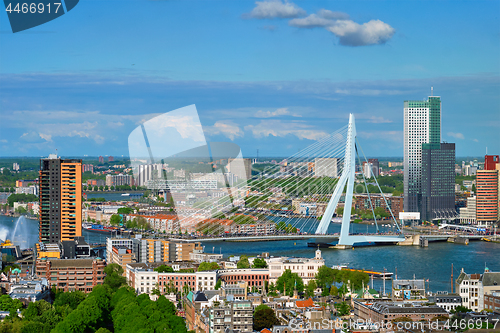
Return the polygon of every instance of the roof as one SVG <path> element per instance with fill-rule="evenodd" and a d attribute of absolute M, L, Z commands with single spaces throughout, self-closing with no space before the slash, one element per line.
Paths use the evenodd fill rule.
<path fill-rule="evenodd" d="M 309 299 L 302 301 L 296 301 L 296 306 L 302 308 L 310 307 L 314 306 L 314 303 L 312 299 L 310 297 Z"/>
<path fill-rule="evenodd" d="M 197 291 L 193 296 L 193 302 L 206 302 L 208 301 L 204 293 L 200 291 Z"/>
<path fill-rule="evenodd" d="M 69 267 L 82 268 L 92 268 L 94 260 L 95 261 L 99 261 L 96 259 L 49 259 L 52 268 L 65 268 Z M 101 261 L 103 260 L 98 260 Z"/>
<path fill-rule="evenodd" d="M 482 278 L 483 286 L 500 286 L 500 272 L 485 272 L 483 275 L 483 280 Z"/>
<path fill-rule="evenodd" d="M 273 332 L 266 328 L 263 329 L 259 332 L 264 333 L 271 333 Z"/>

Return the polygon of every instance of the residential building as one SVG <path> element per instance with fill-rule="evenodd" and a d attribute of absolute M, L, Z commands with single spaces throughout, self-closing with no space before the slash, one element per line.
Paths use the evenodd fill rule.
<path fill-rule="evenodd" d="M 354 300 L 354 312 L 355 320 L 359 320 L 362 322 L 368 322 L 381 324 L 385 324 L 397 318 L 406 318 L 414 322 L 423 321 L 429 321 L 435 317 L 440 316 L 449 317 L 448 312 L 442 308 L 436 305 L 424 306 L 426 305 L 404 302 L 375 302 L 358 300 Z"/>
<path fill-rule="evenodd" d="M 29 186 L 38 184 L 38 179 L 34 179 L 36 180 L 16 180 L 16 187 L 29 187 Z"/>
<path fill-rule="evenodd" d="M 127 175 L 120 174 L 116 175 L 107 175 L 106 178 L 105 182 L 106 186 L 114 186 L 129 185 L 129 186 L 134 184 L 133 176 L 131 175 Z"/>
<path fill-rule="evenodd" d="M 488 310 L 490 310 L 497 314 L 500 314 L 500 286 L 498 291 L 486 292 L 484 296 L 484 308 Z"/>
<path fill-rule="evenodd" d="M 449 312 L 457 307 L 462 305 L 462 298 L 457 294 L 435 294 L 437 295 L 429 296 L 428 299 L 429 303 L 434 303 L 438 306 Z"/>
<path fill-rule="evenodd" d="M 251 301 L 242 301 L 228 300 L 228 301 L 216 303 L 209 310 L 209 329 L 211 333 L 238 332 L 253 332 L 253 307 Z"/>
<path fill-rule="evenodd" d="M 108 158 L 108 162 L 113 162 L 114 161 L 114 157 L 113 156 L 109 156 Z"/>
<path fill-rule="evenodd" d="M 240 282 L 244 282 L 251 288 L 255 287 L 260 290 L 265 286 L 266 281 L 270 282 L 269 281 L 270 273 L 269 269 L 262 269 L 251 268 L 247 269 L 223 269 L 217 271 L 218 277 L 222 281 L 227 284 L 235 284 Z"/>
<path fill-rule="evenodd" d="M 454 220 L 456 217 L 455 200 L 455 174 L 454 170 L 455 160 L 455 143 L 423 143 L 421 150 L 421 174 L 419 200 L 420 198 L 420 216 L 422 221 L 443 220 L 441 219 Z"/>
<path fill-rule="evenodd" d="M 102 163 L 100 164 L 104 163 L 104 157 L 103 156 L 99 156 L 98 161 L 99 159 L 99 163 Z"/>
<path fill-rule="evenodd" d="M 135 181 L 137 186 L 147 186 L 150 181 L 154 179 L 163 179 L 163 173 L 162 175 L 163 168 L 163 164 L 141 164 L 135 167 L 134 173 Z"/>
<path fill-rule="evenodd" d="M 341 168 L 341 161 L 337 158 L 315 158 L 314 167 L 314 177 L 327 177 L 336 178 L 339 176 L 339 172 Z"/>
<path fill-rule="evenodd" d="M 413 280 L 405 279 L 394 279 L 392 282 L 392 300 L 398 301 L 407 300 L 417 300 L 425 298 L 425 281 L 422 279 L 411 279 Z"/>
<path fill-rule="evenodd" d="M 441 101 L 439 96 L 429 96 L 427 100 L 421 101 L 411 100 L 404 101 L 404 212 L 420 212 L 421 187 L 422 169 L 422 144 L 440 144 L 441 136 Z"/>
<path fill-rule="evenodd" d="M 32 186 L 24 187 L 16 187 L 15 192 L 17 194 L 32 194 L 38 196 L 39 194 L 39 189 L 38 185 L 30 185 Z"/>
<path fill-rule="evenodd" d="M 20 167 L 18 163 L 13 163 L 13 171 L 19 171 Z"/>
<path fill-rule="evenodd" d="M 477 211 L 477 220 L 479 224 L 491 224 L 499 220 L 499 182 L 500 178 L 499 176 L 500 170 L 478 170 L 477 173 L 476 183 Z M 496 166 L 500 166 L 498 163 Z"/>
<path fill-rule="evenodd" d="M 22 278 L 19 282 L 12 284 L 10 289 L 9 296 L 13 299 L 25 300 L 29 302 L 35 302 L 43 299 L 49 302 L 50 300 L 50 289 L 46 278 L 42 278 L 38 280 L 24 280 Z"/>
<path fill-rule="evenodd" d="M 277 279 L 283 274 L 286 269 L 291 270 L 292 273 L 297 273 L 303 280 L 305 285 L 311 280 L 315 278 L 319 268 L 325 264 L 325 262 L 321 255 L 320 249 L 316 250 L 314 258 L 294 258 L 290 257 L 266 258 L 266 262 L 269 268 L 269 283 L 276 283 Z"/>
<path fill-rule="evenodd" d="M 39 241 L 46 243 L 53 243 L 65 240 L 70 240 L 82 235 L 82 193 L 81 160 L 77 159 L 62 159 L 51 153 L 48 158 L 40 160 L 40 177 L 39 186 L 40 194 L 39 199 L 40 203 L 39 226 Z"/>
<path fill-rule="evenodd" d="M 107 257 L 110 262 L 119 263 L 119 256 L 114 256 L 113 253 L 114 252 L 113 248 L 119 249 L 120 248 L 130 250 L 130 254 L 133 254 L 135 262 L 144 263 L 167 262 L 179 262 L 190 261 L 194 251 L 203 251 L 202 245 L 198 242 L 175 242 L 162 239 L 152 239 L 134 238 L 130 239 L 116 238 L 107 238 L 106 249 Z"/>
<path fill-rule="evenodd" d="M 54 259 L 43 258 L 36 260 L 36 275 L 40 278 L 46 278 L 49 283 L 49 289 L 53 286 L 66 292 L 78 290 L 87 293 L 91 292 L 94 286 L 103 283 L 105 275 L 104 270 L 107 262 L 103 259 L 98 258 L 92 259 Z"/>
<path fill-rule="evenodd" d="M 398 218 L 400 212 L 403 212 L 404 197 L 400 196 L 395 196 L 384 194 L 384 196 L 381 194 L 370 194 L 369 198 L 367 194 L 354 194 L 354 203 L 355 209 L 366 209 L 371 210 L 370 206 L 374 209 L 378 207 L 382 207 L 389 215 L 391 210 L 395 218 Z M 371 200 L 371 205 L 369 204 Z"/>
<path fill-rule="evenodd" d="M 91 172 L 93 175 L 94 171 L 94 166 L 91 164 L 82 164 L 82 173 L 87 172 Z"/>
<path fill-rule="evenodd" d="M 368 164 L 369 162 L 372 166 L 371 171 L 373 176 L 378 177 L 380 174 L 380 167 L 379 160 L 374 158 L 370 158 L 372 159 L 368 159 Z"/>
<path fill-rule="evenodd" d="M 180 290 L 214 290 L 217 279 L 217 271 L 211 271 L 193 272 L 185 271 L 176 271 L 172 273 L 162 273 L 154 271 L 154 267 L 160 264 L 155 265 L 143 263 L 131 263 L 126 265 L 126 274 L 127 280 L 130 286 L 135 289 L 138 294 L 146 293 L 151 294 L 154 289 L 158 289 L 163 294 L 168 293 L 173 289 Z"/>
<path fill-rule="evenodd" d="M 482 311 L 484 304 L 484 300 L 483 298 L 484 294 L 482 286 L 482 274 L 466 274 L 462 267 L 462 271 L 456 281 L 456 290 L 462 299 L 462 305 L 476 312 Z"/>

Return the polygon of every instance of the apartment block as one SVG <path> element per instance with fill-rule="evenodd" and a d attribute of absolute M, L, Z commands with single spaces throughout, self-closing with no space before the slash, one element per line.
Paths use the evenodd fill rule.
<path fill-rule="evenodd" d="M 476 204 L 477 210 L 477 221 L 481 224 L 491 224 L 499 220 L 499 170 L 478 170 L 476 178 L 476 196 L 477 200 Z"/>
<path fill-rule="evenodd" d="M 103 283 L 105 275 L 104 270 L 107 262 L 103 259 L 51 259 L 44 258 L 36 260 L 36 274 L 38 278 L 46 278 L 49 283 L 49 289 L 53 286 L 66 292 L 79 290 L 87 293 L 91 292 L 94 286 Z"/>
<path fill-rule="evenodd" d="M 253 332 L 253 307 L 251 301 L 233 301 L 214 304 L 214 306 L 209 309 L 209 326 L 210 332 L 218 333 L 231 332 Z"/>
<path fill-rule="evenodd" d="M 73 240 L 74 238 L 82 235 L 82 197 L 81 160 L 75 159 L 62 159 L 51 153 L 48 158 L 40 160 L 40 180 L 39 189 L 40 193 L 39 242 L 52 243 L 65 240 Z"/>

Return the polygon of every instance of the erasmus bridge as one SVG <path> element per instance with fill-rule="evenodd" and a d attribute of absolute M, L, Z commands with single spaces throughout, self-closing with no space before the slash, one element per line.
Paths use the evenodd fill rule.
<path fill-rule="evenodd" d="M 391 232 L 381 233 L 368 188 L 364 173 L 360 172 L 363 182 L 356 183 L 356 157 L 359 165 L 363 165 L 359 151 L 363 154 L 364 160 L 368 164 L 356 137 L 355 116 L 350 114 L 348 124 L 278 164 L 268 167 L 248 181 L 225 188 L 228 195 L 222 198 L 212 198 L 197 204 L 197 210 L 182 214 L 182 207 L 176 207 L 180 229 L 187 225 L 195 223 L 202 226 L 202 235 L 196 238 L 188 238 L 189 241 L 208 241 L 231 240 L 235 241 L 297 239 L 320 239 L 331 242 L 337 241 L 336 248 L 348 248 L 358 245 L 379 244 L 394 244 L 404 241 L 405 238 L 375 177 L 373 179 L 380 192 L 376 199 L 385 200 L 385 206 L 389 209 L 392 220 L 390 224 Z M 353 232 L 351 222 L 353 195 L 355 189 L 367 195 L 376 230 L 362 234 Z M 224 225 L 227 217 L 234 217 L 239 214 L 255 218 L 255 225 L 261 220 L 276 223 L 277 232 L 269 234 L 247 235 L 231 232 Z M 294 201 L 300 202 L 302 206 L 300 214 L 269 208 L 272 197 L 285 198 L 288 202 L 287 207 L 292 206 Z M 334 232 L 333 218 L 341 201 L 344 201 L 340 232 Z M 194 222 L 201 211 L 209 212 L 210 218 L 206 218 L 201 222 Z M 258 202 L 262 204 L 251 205 L 252 201 Z M 293 233 L 289 230 L 298 231 Z"/>

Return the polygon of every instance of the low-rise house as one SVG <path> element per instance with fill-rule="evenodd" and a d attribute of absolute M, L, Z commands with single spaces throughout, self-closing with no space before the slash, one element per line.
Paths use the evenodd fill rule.
<path fill-rule="evenodd" d="M 33 302 L 38 301 L 43 299 L 49 302 L 50 298 L 50 291 L 47 279 L 43 278 L 39 280 L 21 280 L 17 283 L 11 285 L 10 290 L 9 296 L 13 299 L 26 300 L 26 302 Z"/>

